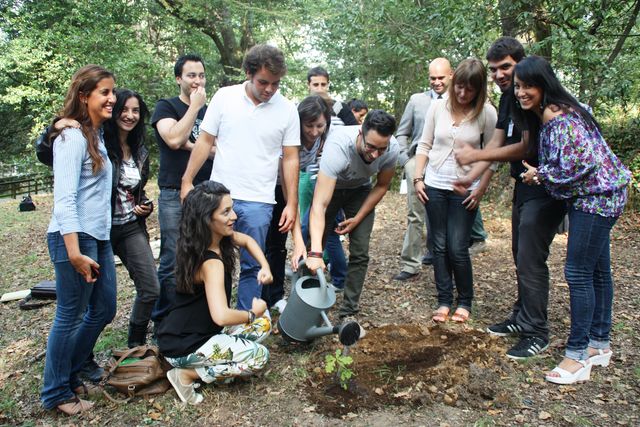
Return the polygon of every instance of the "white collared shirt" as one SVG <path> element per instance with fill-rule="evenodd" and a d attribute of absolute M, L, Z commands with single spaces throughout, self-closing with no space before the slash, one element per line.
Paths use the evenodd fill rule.
<path fill-rule="evenodd" d="M 230 191 L 233 199 L 275 204 L 274 190 L 278 173 L 278 166 L 283 146 L 300 146 L 300 129 L 298 113 L 294 103 L 282 96 L 279 91 L 267 102 L 255 105 L 246 92 L 245 88 L 248 82 L 219 89 L 212 98 L 200 128 L 210 134 L 216 136 L 216 152 L 210 179 L 224 184 Z"/>

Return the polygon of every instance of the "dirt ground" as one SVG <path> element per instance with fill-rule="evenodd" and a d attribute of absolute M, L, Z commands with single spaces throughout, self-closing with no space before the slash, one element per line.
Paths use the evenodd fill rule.
<path fill-rule="evenodd" d="M 151 399 L 138 399 L 126 405 L 117 405 L 101 399 L 91 413 L 72 420 L 41 409 L 38 400 L 47 336 L 55 310 L 53 305 L 34 311 L 20 311 L 14 303 L 0 304 L 0 424 L 49 425 L 53 424 L 142 425 L 372 425 L 480 426 L 499 425 L 640 425 L 640 364 L 637 358 L 640 299 L 637 255 L 640 242 L 638 214 L 626 213 L 612 232 L 612 263 L 616 291 L 612 334 L 613 362 L 608 368 L 595 368 L 590 382 L 571 386 L 558 386 L 544 382 L 544 373 L 561 359 L 569 324 L 568 288 L 562 274 L 567 235 L 557 235 L 550 254 L 551 285 L 549 311 L 552 344 L 547 352 L 526 362 L 514 362 L 503 356 L 515 339 L 493 338 L 484 332 L 486 326 L 507 317 L 515 298 L 515 275 L 510 252 L 510 225 L 508 196 L 496 197 L 482 208 L 489 239 L 486 251 L 473 258 L 476 297 L 470 323 L 435 325 L 429 320 L 436 301 L 432 267 L 424 267 L 419 275 L 405 283 L 391 280 L 400 269 L 399 256 L 406 219 L 405 196 L 389 192 L 377 210 L 371 248 L 371 260 L 361 303 L 360 320 L 368 335 L 350 349 L 354 376 L 344 390 L 334 374 L 325 373 L 325 356 L 343 348 L 335 337 L 322 337 L 307 345 L 286 344 L 280 336 L 272 336 L 265 342 L 272 355 L 268 366 L 261 376 L 229 385 L 204 388 L 205 401 L 198 407 L 184 407 L 172 391 Z M 2 268 L 0 292 L 28 288 L 35 281 L 52 277 L 44 240 L 51 201 L 49 196 L 37 196 L 38 211 L 27 218 L 0 213 L 0 264 Z M 118 267 L 119 293 L 117 318 L 105 331 L 96 349 L 98 359 L 105 362 L 111 348 L 124 346 L 133 290 L 125 269 Z M 150 225 L 151 236 L 159 236 L 155 215 Z M 0 210 L 14 209 L 8 202 Z M 335 309 L 328 314 L 334 320 Z"/>

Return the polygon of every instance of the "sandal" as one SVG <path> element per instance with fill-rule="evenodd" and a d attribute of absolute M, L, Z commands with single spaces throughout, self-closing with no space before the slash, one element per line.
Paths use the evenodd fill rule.
<path fill-rule="evenodd" d="M 90 397 L 94 397 L 102 394 L 103 388 L 98 385 L 89 383 L 83 383 L 77 387 L 73 390 L 77 397 L 86 399 Z"/>
<path fill-rule="evenodd" d="M 464 323 L 469 319 L 470 315 L 470 311 L 464 308 L 460 307 L 458 307 L 454 313 L 451 318 L 451 320 L 457 323 Z"/>
<path fill-rule="evenodd" d="M 56 407 L 57 411 L 65 414 L 71 416 L 77 415 L 90 409 L 93 407 L 94 403 L 85 400 L 79 399 L 76 395 L 73 398 L 65 400 L 59 403 Z"/>
<path fill-rule="evenodd" d="M 589 380 L 591 371 L 592 365 L 588 360 L 577 360 L 576 362 L 580 363 L 582 367 L 573 373 L 566 370 L 557 366 L 551 371 L 560 375 L 558 376 L 545 375 L 545 380 L 552 383 L 564 385 L 568 385 Z"/>
<path fill-rule="evenodd" d="M 432 317 L 432 321 L 436 322 L 437 323 L 443 323 L 447 321 L 450 310 L 450 308 L 445 306 L 441 306 L 433 313 Z"/>
<path fill-rule="evenodd" d="M 597 349 L 598 353 L 589 357 L 588 359 L 590 363 L 594 366 L 598 366 L 607 367 L 609 364 L 613 353 L 610 349 L 607 353 L 602 349 Z"/>

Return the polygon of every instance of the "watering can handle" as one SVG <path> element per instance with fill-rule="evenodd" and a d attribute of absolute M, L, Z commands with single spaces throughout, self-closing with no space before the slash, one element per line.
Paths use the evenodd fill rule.
<path fill-rule="evenodd" d="M 320 283 L 322 289 L 328 289 L 328 286 L 323 270 L 319 269 L 316 272 L 316 274 Z"/>
<path fill-rule="evenodd" d="M 316 272 L 319 281 L 322 288 L 328 288 L 328 284 L 325 277 L 324 272 L 320 269 L 319 268 Z M 298 271 L 300 271 L 300 269 L 306 265 L 306 260 L 302 258 L 299 262 L 298 267 Z"/>

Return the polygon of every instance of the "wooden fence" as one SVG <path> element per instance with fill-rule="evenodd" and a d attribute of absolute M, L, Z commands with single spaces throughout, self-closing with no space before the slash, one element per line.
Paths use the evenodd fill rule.
<path fill-rule="evenodd" d="M 30 194 L 36 194 L 39 192 L 51 192 L 53 185 L 53 175 L 26 175 L 11 177 L 0 178 L 0 198 L 5 198 L 7 197 L 16 198 L 23 195 Z"/>

